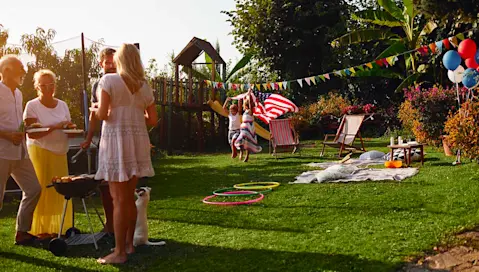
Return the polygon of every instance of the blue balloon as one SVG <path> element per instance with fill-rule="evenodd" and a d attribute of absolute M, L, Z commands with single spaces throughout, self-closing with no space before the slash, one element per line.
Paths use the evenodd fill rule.
<path fill-rule="evenodd" d="M 479 76 L 479 72 L 472 68 L 468 68 L 464 73 L 462 82 L 464 86 L 468 88 L 472 88 L 478 84 Z"/>
<path fill-rule="evenodd" d="M 443 57 L 443 63 L 446 68 L 446 69 L 455 71 L 454 70 L 461 64 L 461 58 L 458 52 L 454 51 L 455 50 L 451 50 L 447 52 L 446 52 L 444 56 Z"/>
<path fill-rule="evenodd" d="M 479 50 L 478 50 L 475 55 L 476 64 L 477 62 L 479 65 Z"/>

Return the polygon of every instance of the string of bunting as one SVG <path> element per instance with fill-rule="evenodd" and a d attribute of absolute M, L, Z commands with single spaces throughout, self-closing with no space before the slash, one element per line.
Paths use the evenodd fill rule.
<path fill-rule="evenodd" d="M 296 82 L 302 89 L 305 84 L 309 86 L 312 84 L 316 85 L 331 79 L 332 76 L 343 77 L 354 75 L 358 71 L 366 71 L 378 67 L 387 67 L 392 66 L 398 61 L 398 57 L 407 54 L 414 52 L 418 52 L 424 56 L 430 53 L 442 54 L 444 47 L 447 51 L 452 47 L 457 48 L 461 40 L 465 40 L 465 33 L 472 33 L 472 30 L 468 30 L 463 32 L 442 40 L 435 42 L 404 52 L 391 56 L 354 66 L 344 69 L 318 75 L 292 80 L 288 80 L 277 82 L 255 83 L 230 83 L 218 82 L 207 80 L 204 81 L 208 87 L 212 87 L 216 89 L 236 90 L 240 90 L 242 91 L 251 89 L 260 91 L 263 90 L 285 90 L 290 89 L 292 83 Z"/>

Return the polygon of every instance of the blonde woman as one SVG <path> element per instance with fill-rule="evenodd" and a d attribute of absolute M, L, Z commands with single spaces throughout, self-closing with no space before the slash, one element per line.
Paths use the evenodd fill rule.
<path fill-rule="evenodd" d="M 64 197 L 51 188 L 47 190 L 46 186 L 51 183 L 52 178 L 56 176 L 64 176 L 68 175 L 67 153 L 69 148 L 67 135 L 63 133 L 61 129 L 72 126 L 69 108 L 65 102 L 54 97 L 55 91 L 56 76 L 52 71 L 44 69 L 39 71 L 34 74 L 34 85 L 37 91 L 38 97 L 26 103 L 23 118 L 26 126 L 44 127 L 49 128 L 49 132 L 31 133 L 28 135 L 27 144 L 28 152 L 32 162 L 38 179 L 42 188 L 41 196 L 34 213 L 31 233 L 40 237 L 53 236 L 59 231 L 64 202 Z M 72 205 L 68 204 L 63 233 L 72 226 Z"/>
<path fill-rule="evenodd" d="M 99 153 L 99 166 L 95 178 L 108 181 L 111 195 L 113 199 L 114 214 L 113 218 L 115 241 L 115 247 L 113 253 L 97 260 L 102 264 L 123 263 L 127 261 L 127 254 L 134 253 L 133 238 L 137 215 L 134 193 L 138 179 L 142 177 L 150 177 L 154 175 L 150 154 L 150 141 L 147 129 L 147 125 L 155 126 L 158 118 L 152 89 L 147 83 L 139 52 L 134 44 L 123 44 L 115 54 L 114 59 L 117 69 L 117 74 L 107 74 L 101 78 L 97 94 L 100 104 L 97 113 L 98 119 L 104 120 L 102 128 Z"/>

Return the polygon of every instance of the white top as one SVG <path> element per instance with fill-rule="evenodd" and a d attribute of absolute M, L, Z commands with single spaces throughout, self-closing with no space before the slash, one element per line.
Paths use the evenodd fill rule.
<path fill-rule="evenodd" d="M 0 83 L 0 131 L 5 132 L 12 132 L 19 131 L 22 122 L 23 100 L 22 93 L 17 89 L 12 93 L 11 89 L 1 82 Z M 23 158 L 28 158 L 28 153 L 24 142 L 17 146 L 5 139 L 0 138 L 0 158 L 8 160 L 19 160 Z"/>
<path fill-rule="evenodd" d="M 134 176 L 140 177 L 150 177 L 154 175 L 150 154 L 150 140 L 146 125 L 144 114 L 146 108 L 154 103 L 154 98 L 153 91 L 146 82 L 143 85 L 138 91 L 132 94 L 119 74 L 106 74 L 101 78 L 97 92 L 97 96 L 101 102 L 101 92 L 104 91 L 110 95 L 110 111 L 107 119 L 103 123 L 100 143 L 99 148 L 99 164 L 95 179 L 117 182 L 128 181 Z"/>
<path fill-rule="evenodd" d="M 43 105 L 38 98 L 28 101 L 26 105 L 23 117 L 24 119 L 31 118 L 36 118 L 38 123 L 42 124 L 43 127 L 52 126 L 64 121 L 71 121 L 70 113 L 67 105 L 63 100 L 56 99 L 58 102 L 56 108 L 49 108 Z M 28 137 L 27 145 L 35 145 L 59 155 L 63 155 L 67 154 L 69 148 L 68 143 L 68 137 L 62 130 L 56 129 L 40 139 L 32 139 Z"/>
<path fill-rule="evenodd" d="M 232 115 L 231 112 L 229 115 L 228 113 L 229 123 L 229 130 L 239 130 L 241 125 L 241 117 L 238 112 L 236 115 Z"/>

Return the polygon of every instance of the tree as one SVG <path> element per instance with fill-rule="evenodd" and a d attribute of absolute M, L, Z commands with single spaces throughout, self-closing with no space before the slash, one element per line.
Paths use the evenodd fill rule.
<path fill-rule="evenodd" d="M 424 13 L 430 17 L 437 19 L 441 23 L 446 23 L 449 21 L 455 21 L 458 19 L 465 22 L 470 21 L 468 22 L 477 20 L 479 7 L 479 1 L 475 0 L 413 0 L 414 4 L 420 12 Z"/>
<path fill-rule="evenodd" d="M 320 1 L 298 0 L 236 0 L 236 10 L 225 12 L 229 17 L 229 21 L 233 27 L 232 33 L 235 39 L 235 46 L 244 54 L 251 53 L 259 66 L 267 67 L 270 71 L 279 75 L 280 79 L 297 79 L 312 75 L 316 75 L 336 69 L 340 69 L 343 65 L 337 58 L 345 51 L 332 48 L 328 45 L 329 41 L 346 31 L 346 23 L 349 18 L 349 5 L 343 0 L 324 0 Z M 338 80 L 332 80 L 322 84 L 320 88 L 307 88 L 294 90 L 292 96 L 299 104 L 301 100 L 316 98 L 319 93 L 325 90 L 343 87 L 346 82 Z"/>
<path fill-rule="evenodd" d="M 16 54 L 16 55 L 20 54 L 22 48 L 16 47 L 7 46 L 7 42 L 9 35 L 8 36 L 8 32 L 0 23 L 0 59 L 3 55 L 12 54 Z"/>
<path fill-rule="evenodd" d="M 390 56 L 405 52 L 420 47 L 425 40 L 426 36 L 436 29 L 437 25 L 433 20 L 426 20 L 416 10 L 412 0 L 402 0 L 402 6 L 392 0 L 376 0 L 381 9 L 366 9 L 352 14 L 352 19 L 365 24 L 366 28 L 352 31 L 332 41 L 332 46 L 335 47 L 380 40 L 389 42 L 389 47 L 376 57 L 380 59 Z M 416 64 L 416 52 L 411 52 L 404 58 L 405 62 L 406 71 L 410 71 L 404 81 L 398 86 L 396 90 L 400 90 L 415 81 L 421 74 L 425 70 L 425 66 L 418 67 Z"/>

